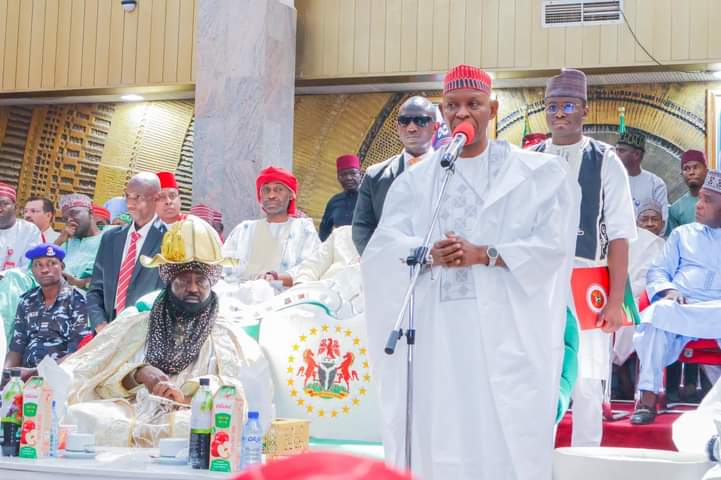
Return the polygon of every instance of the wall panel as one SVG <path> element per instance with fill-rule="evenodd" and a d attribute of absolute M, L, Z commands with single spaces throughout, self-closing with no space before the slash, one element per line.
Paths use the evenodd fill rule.
<path fill-rule="evenodd" d="M 542 0 L 356 0 L 353 8 L 348 8 L 346 0 L 299 0 L 296 4 L 299 17 L 299 34 L 304 42 L 297 49 L 298 75 L 300 79 L 441 73 L 459 62 L 467 62 L 494 70 L 548 70 L 568 66 L 583 68 L 652 66 L 654 62 L 634 40 L 625 22 L 602 26 L 542 28 Z M 658 61 L 670 65 L 721 62 L 721 0 L 624 0 L 625 15 L 638 40 Z M 355 56 L 352 66 L 339 58 L 338 63 L 313 61 L 315 57 L 322 58 L 327 47 L 320 39 L 331 38 L 337 31 L 354 38 Z M 399 46 L 391 41 L 398 38 L 398 32 L 402 33 Z M 407 41 L 408 36 L 413 36 L 414 41 Z M 403 11 L 397 13 L 399 3 Z"/>
<path fill-rule="evenodd" d="M 189 83 L 193 82 L 193 56 L 196 0 L 141 0 L 134 12 L 125 13 L 119 0 L 0 0 L 0 93 L 81 88 L 100 88 L 139 85 Z M 331 68 L 338 68 L 336 58 Z M 317 63 L 315 70 L 324 67 Z"/>

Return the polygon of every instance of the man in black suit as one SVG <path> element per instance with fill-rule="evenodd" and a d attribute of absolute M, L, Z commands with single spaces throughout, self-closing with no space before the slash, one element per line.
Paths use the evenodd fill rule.
<path fill-rule="evenodd" d="M 131 178 L 127 185 L 125 195 L 128 211 L 134 222 L 125 226 L 109 230 L 103 234 L 97 254 L 92 278 L 87 296 L 87 306 L 89 319 L 96 331 L 101 331 L 124 307 L 134 305 L 139 298 L 148 293 L 164 287 L 156 269 L 143 268 L 138 260 L 140 255 L 152 256 L 159 252 L 162 238 L 165 232 L 165 225 L 156 219 L 155 206 L 160 190 L 159 178 L 153 173 L 141 172 Z"/>
<path fill-rule="evenodd" d="M 400 154 L 368 168 L 362 180 L 353 217 L 352 230 L 353 241 L 358 251 L 361 255 L 374 232 L 380 220 L 386 195 L 392 183 L 405 169 L 424 158 L 427 154 L 432 153 L 432 142 L 437 127 L 436 118 L 436 107 L 426 98 L 419 96 L 414 96 L 405 101 L 399 109 L 397 128 L 399 138 L 405 149 Z"/>

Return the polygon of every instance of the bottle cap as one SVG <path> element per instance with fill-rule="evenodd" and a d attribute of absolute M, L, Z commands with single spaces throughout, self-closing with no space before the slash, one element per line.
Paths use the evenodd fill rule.
<path fill-rule="evenodd" d="M 209 379 L 207 378 L 200 378 L 199 382 L 201 386 L 209 386 Z"/>
<path fill-rule="evenodd" d="M 17 368 L 12 368 L 14 369 L 10 369 L 10 376 L 13 377 L 20 377 L 21 375 L 21 370 Z"/>
<path fill-rule="evenodd" d="M 248 414 L 248 419 L 258 419 L 259 417 L 259 412 L 255 411 L 249 411 Z"/>

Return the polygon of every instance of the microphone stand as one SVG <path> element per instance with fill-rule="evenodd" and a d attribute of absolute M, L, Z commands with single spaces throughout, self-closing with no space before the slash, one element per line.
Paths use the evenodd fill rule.
<path fill-rule="evenodd" d="M 415 289 L 421 272 L 424 266 L 431 264 L 430 251 L 431 237 L 439 216 L 446 189 L 450 179 L 455 172 L 455 163 L 457 155 L 449 158 L 445 154 L 442 158 L 441 164 L 446 170 L 440 192 L 434 208 L 431 222 L 424 238 L 422 246 L 413 249 L 408 257 L 403 261 L 410 269 L 410 282 L 405 294 L 402 306 L 393 329 L 390 333 L 384 350 L 386 354 L 391 355 L 395 352 L 397 342 L 405 335 L 407 346 L 406 410 L 405 427 L 405 457 L 404 461 L 406 469 L 410 471 L 412 463 L 412 420 L 413 398 L 413 375 L 415 335 L 415 316 L 414 311 Z M 408 327 L 403 330 L 403 322 L 407 312 Z"/>

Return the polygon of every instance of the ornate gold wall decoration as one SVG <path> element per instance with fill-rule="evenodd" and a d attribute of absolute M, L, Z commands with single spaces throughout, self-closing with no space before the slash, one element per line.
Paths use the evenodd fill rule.
<path fill-rule="evenodd" d="M 331 195 L 340 191 L 336 176 L 335 159 L 342 153 L 358 153 L 368 130 L 391 95 L 387 94 L 362 94 L 358 95 L 328 95 L 296 96 L 294 118 L 294 172 L 299 181 L 299 208 L 319 223 L 326 204 Z M 226 226 L 227 230 L 233 226 Z"/>
<path fill-rule="evenodd" d="M 75 105 L 55 105 L 35 107 L 32 112 L 32 120 L 30 125 L 18 187 L 18 200 L 21 205 L 31 196 L 40 196 L 52 199 L 57 203 L 59 196 L 70 193 L 83 193 L 92 197 L 95 190 L 95 180 L 108 133 L 114 108 L 113 104 L 79 104 Z"/>
<path fill-rule="evenodd" d="M 27 143 L 27 137 L 31 122 L 32 116 L 32 108 L 24 106 L 0 107 L 0 180 L 15 186 L 17 186 L 20 177 L 20 173 L 23 162 L 25 147 Z"/>
<path fill-rule="evenodd" d="M 189 208 L 189 200 L 192 171 L 192 131 L 190 127 L 193 111 L 193 101 L 167 101 L 163 102 L 43 105 L 34 107 L 0 107 L 0 179 L 18 187 L 18 201 L 21 207 L 30 196 L 45 196 L 56 203 L 60 195 L 73 192 L 89 194 L 99 204 L 114 196 L 122 194 L 127 180 L 133 174 L 141 170 L 155 172 L 163 170 L 176 171 L 181 160 L 181 150 L 185 158 L 185 164 L 178 178 L 185 209 Z"/>
<path fill-rule="evenodd" d="M 680 171 L 679 160 L 681 154 L 688 149 L 704 150 L 706 137 L 705 106 L 707 83 L 693 83 L 681 84 L 668 83 L 664 84 L 639 84 L 589 87 L 589 110 L 584 129 L 587 134 L 614 144 L 618 137 L 615 133 L 619 119 L 618 107 L 625 107 L 626 128 L 639 130 L 645 134 L 650 145 L 644 160 L 644 166 L 663 178 L 669 187 L 669 196 L 672 201 L 686 191 L 679 175 Z M 523 126 L 524 108 L 528 107 L 531 132 L 547 132 L 543 102 L 544 89 L 540 88 L 496 90 L 500 105 L 497 129 L 498 137 L 520 145 Z"/>

